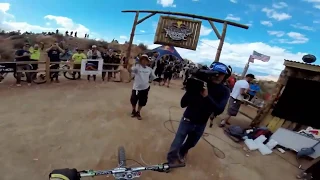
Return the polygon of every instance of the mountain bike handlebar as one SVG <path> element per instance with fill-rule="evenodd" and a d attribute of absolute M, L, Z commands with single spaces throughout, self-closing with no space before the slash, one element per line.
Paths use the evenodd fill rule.
<path fill-rule="evenodd" d="M 108 170 L 100 170 L 96 171 L 92 170 L 88 170 L 80 171 L 79 173 L 81 177 L 92 177 L 106 175 L 113 175 L 118 178 L 129 179 L 130 179 L 134 177 L 139 176 L 142 174 L 139 172 L 148 170 L 160 172 L 165 172 L 173 168 L 185 167 L 185 164 L 174 164 L 170 165 L 165 163 L 165 164 L 154 165 L 146 167 L 137 167 L 131 168 L 119 167 L 114 169 Z"/>

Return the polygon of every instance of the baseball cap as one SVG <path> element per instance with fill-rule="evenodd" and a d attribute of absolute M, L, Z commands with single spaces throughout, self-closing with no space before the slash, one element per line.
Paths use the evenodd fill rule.
<path fill-rule="evenodd" d="M 252 74 L 248 74 L 245 76 L 253 79 L 255 79 L 255 76 Z"/>
<path fill-rule="evenodd" d="M 92 48 L 97 48 L 97 46 L 96 45 L 92 45 Z"/>
<path fill-rule="evenodd" d="M 149 62 L 150 60 L 147 54 L 144 54 L 140 56 L 140 60 L 144 58 L 148 60 Z"/>
<path fill-rule="evenodd" d="M 228 67 L 224 64 L 219 62 L 216 62 L 212 63 L 209 69 L 214 72 L 216 72 L 224 74 L 228 74 Z"/>

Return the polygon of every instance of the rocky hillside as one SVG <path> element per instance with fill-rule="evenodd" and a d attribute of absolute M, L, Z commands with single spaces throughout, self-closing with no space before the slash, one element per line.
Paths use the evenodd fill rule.
<path fill-rule="evenodd" d="M 31 44 L 40 43 L 44 43 L 44 48 L 48 48 L 52 43 L 58 42 L 61 47 L 73 49 L 77 47 L 79 48 L 88 49 L 93 45 L 97 45 L 101 52 L 105 52 L 109 49 L 115 49 L 121 51 L 121 53 L 125 54 L 128 47 L 127 43 L 123 44 L 119 44 L 115 39 L 113 42 L 99 41 L 93 40 L 91 39 L 77 38 L 69 36 L 64 36 L 61 34 L 46 35 L 42 34 L 26 33 L 20 34 L 22 33 L 16 31 L 8 32 L 0 31 L 0 51 L 1 59 L 0 61 L 4 62 L 13 61 L 14 55 L 15 50 L 22 46 L 27 42 Z M 148 48 L 143 44 L 138 45 L 133 45 L 131 53 L 131 56 L 135 56 L 142 52 Z"/>

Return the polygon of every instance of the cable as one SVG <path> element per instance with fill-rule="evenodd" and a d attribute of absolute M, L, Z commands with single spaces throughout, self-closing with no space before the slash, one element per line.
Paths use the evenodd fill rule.
<path fill-rule="evenodd" d="M 234 148 L 238 149 L 242 147 L 238 147 L 234 146 L 228 142 L 217 136 L 213 134 L 205 132 L 202 136 L 202 139 L 209 145 L 213 148 L 214 153 L 218 158 L 223 159 L 225 158 L 225 153 L 220 149 L 208 141 L 205 137 L 212 136 L 220 140 Z M 173 125 L 173 122 L 175 122 L 179 123 L 180 122 L 176 120 L 172 120 L 171 111 L 172 108 L 179 108 L 175 106 L 170 106 L 168 110 L 169 116 L 169 120 L 163 122 L 164 127 L 170 132 L 174 134 L 176 134 L 176 130 L 175 132 Z M 168 124 L 166 123 L 170 122 L 171 128 L 168 128 L 166 124 Z"/>
<path fill-rule="evenodd" d="M 238 147 L 233 145 L 219 137 L 213 134 L 204 132 L 203 136 L 202 137 L 203 140 L 212 147 L 215 154 L 217 158 L 223 159 L 225 158 L 225 154 L 222 150 L 215 146 L 206 139 L 205 138 L 205 137 L 212 136 L 222 141 L 232 147 L 236 149 L 239 149 L 243 147 Z M 173 120 L 172 121 L 171 113 L 171 109 L 174 108 L 179 108 L 175 106 L 171 106 L 168 108 L 169 116 L 169 120 L 164 121 L 164 127 L 170 132 L 174 134 L 176 134 L 176 130 L 175 132 L 173 125 L 173 122 L 175 122 L 179 123 L 181 121 Z M 299 168 L 297 169 L 306 170 L 301 168 L 301 165 L 296 165 L 286 159 L 280 155 L 276 153 L 274 153 L 286 162 L 294 167 Z M 166 122 L 167 124 L 169 121 L 171 125 L 171 129 L 166 126 Z M 220 157 L 217 153 L 217 151 L 222 154 L 222 157 Z M 299 164 L 298 158 L 297 160 L 298 164 Z"/>

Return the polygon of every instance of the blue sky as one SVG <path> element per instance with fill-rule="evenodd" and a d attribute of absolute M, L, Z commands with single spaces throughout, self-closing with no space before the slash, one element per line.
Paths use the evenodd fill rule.
<path fill-rule="evenodd" d="M 78 30 L 79 35 L 88 32 L 92 37 L 107 40 L 117 39 L 121 42 L 126 41 L 130 33 L 134 17 L 133 13 L 121 13 L 121 10 L 131 10 L 135 9 L 146 10 L 158 10 L 182 12 L 195 14 L 229 20 L 249 25 L 249 30 L 229 26 L 223 51 L 221 57 L 222 62 L 232 65 L 239 73 L 242 69 L 253 49 L 271 57 L 270 63 L 256 62 L 250 65 L 250 71 L 260 76 L 277 77 L 282 68 L 283 59 L 289 59 L 299 61 L 304 54 L 309 53 L 318 56 L 317 45 L 320 38 L 317 34 L 320 27 L 320 1 L 316 0 L 259 1 L 251 0 L 220 0 L 216 1 L 210 0 L 97 0 L 93 1 L 75 0 L 64 1 L 56 0 L 52 3 L 47 4 L 39 0 L 28 1 L 22 0 L 5 0 L 0 3 L 0 28 L 7 30 L 22 30 L 38 32 L 57 29 L 61 31 L 70 30 Z M 181 55 L 194 61 L 208 63 L 213 60 L 218 42 L 208 23 L 203 20 L 201 36 L 197 51 L 193 51 L 177 48 Z M 137 27 L 135 39 L 136 43 L 142 42 L 148 44 L 150 48 L 157 47 L 153 42 L 154 34 L 159 16 L 157 15 L 142 23 Z M 221 25 L 217 25 L 217 29 L 222 29 Z M 141 18 L 148 14 L 140 14 Z"/>

